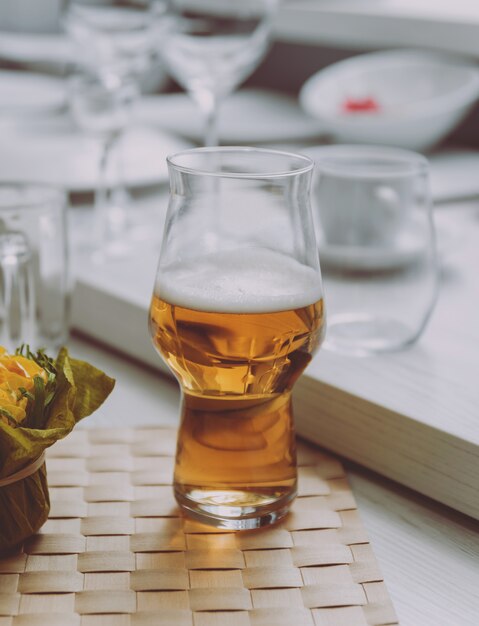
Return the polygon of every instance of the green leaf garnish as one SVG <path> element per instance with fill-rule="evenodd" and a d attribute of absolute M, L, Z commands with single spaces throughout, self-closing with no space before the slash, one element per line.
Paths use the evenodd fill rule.
<path fill-rule="evenodd" d="M 46 355 L 44 350 L 39 350 L 34 354 L 26 343 L 16 350 L 15 354 L 26 358 L 33 361 L 43 369 L 47 375 L 47 379 L 46 384 L 41 377 L 35 376 L 33 380 L 34 384 L 34 392 L 29 392 L 24 388 L 20 388 L 21 395 L 28 399 L 26 411 L 26 417 L 23 423 L 25 427 L 39 429 L 44 428 L 48 415 L 48 408 L 54 398 L 57 384 L 57 370 L 54 360 Z"/>

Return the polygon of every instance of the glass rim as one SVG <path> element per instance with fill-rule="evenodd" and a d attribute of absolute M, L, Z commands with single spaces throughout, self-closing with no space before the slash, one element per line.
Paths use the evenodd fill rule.
<path fill-rule="evenodd" d="M 315 168 L 319 173 L 330 174 L 350 179 L 365 179 L 387 177 L 406 177 L 429 174 L 429 161 L 425 156 L 415 151 L 388 146 L 364 144 L 339 144 L 328 146 L 321 146 L 315 154 L 311 156 L 315 163 Z M 384 165 L 396 165 L 397 169 L 386 170 L 376 164 L 376 171 L 363 162 L 369 158 L 381 159 Z M 352 163 L 363 166 L 361 171 L 356 171 L 350 167 Z"/>
<path fill-rule="evenodd" d="M 315 165 L 314 160 L 308 156 L 300 153 L 264 148 L 233 146 L 223 146 L 219 147 L 205 147 L 193 148 L 174 153 L 167 156 L 167 162 L 169 167 L 186 174 L 206 176 L 222 178 L 245 179 L 273 179 L 299 175 L 312 171 Z M 235 153 L 244 155 L 249 154 L 270 155 L 276 157 L 285 157 L 296 159 L 304 165 L 295 169 L 289 168 L 279 169 L 269 168 L 265 171 L 258 172 L 230 171 L 221 171 L 209 170 L 205 167 L 201 168 L 196 168 L 189 166 L 182 165 L 177 160 L 190 155 L 209 154 L 233 154 Z"/>
<path fill-rule="evenodd" d="M 0 211 L 16 210 L 23 209 L 32 209 L 38 206 L 45 206 L 46 203 L 54 201 L 59 202 L 62 206 L 66 204 L 67 194 L 65 190 L 52 184 L 45 183 L 39 183 L 32 181 L 20 181 L 2 180 L 0 183 Z M 10 190 L 14 193 L 7 199 L 2 198 L 4 190 Z M 27 197 L 22 197 L 22 191 L 27 191 L 32 193 Z M 13 194 L 17 194 L 16 198 Z"/>

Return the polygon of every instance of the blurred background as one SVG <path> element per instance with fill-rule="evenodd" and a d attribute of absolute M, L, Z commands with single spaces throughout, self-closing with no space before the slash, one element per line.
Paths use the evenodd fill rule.
<path fill-rule="evenodd" d="M 431 196 L 436 205 L 479 196 L 479 68 L 479 5 L 473 0 L 301 0 L 245 0 L 240 3 L 223 0 L 1 0 L 0 11 L 0 182 L 51 184 L 65 191 L 70 204 L 68 242 L 75 281 L 73 326 L 105 339 L 109 332 L 107 312 L 102 326 L 97 304 L 98 293 L 113 292 L 123 300 L 140 302 L 147 307 L 162 237 L 168 194 L 167 155 L 186 148 L 217 143 L 270 146 L 304 151 L 316 159 L 316 147 L 337 143 L 362 143 L 407 148 L 426 154 L 431 162 Z M 453 217 L 447 225 L 444 250 L 454 246 Z"/>
<path fill-rule="evenodd" d="M 316 72 L 339 61 L 370 51 L 394 48 L 410 48 L 453 53 L 474 62 L 479 58 L 479 43 L 476 30 L 479 25 L 479 7 L 474 0 L 458 0 L 452 3 L 444 0 L 283 0 L 275 19 L 272 46 L 262 63 L 246 81 L 244 86 L 270 89 L 296 97 L 305 81 Z M 65 5 L 65 0 L 3 0 L 0 4 L 0 68 L 14 70 L 30 70 L 65 76 L 75 59 L 69 47 L 61 18 L 61 12 Z M 479 142 L 479 114 L 475 106 L 449 137 L 450 142 L 474 146 Z M 177 91 L 181 89 L 172 77 L 167 76 L 160 63 L 150 68 L 142 86 L 144 91 L 152 93 Z"/>

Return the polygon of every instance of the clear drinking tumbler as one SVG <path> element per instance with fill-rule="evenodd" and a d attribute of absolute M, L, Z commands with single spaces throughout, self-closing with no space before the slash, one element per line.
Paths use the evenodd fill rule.
<path fill-rule="evenodd" d="M 11 351 L 23 343 L 28 343 L 32 349 L 44 348 L 57 349 L 66 341 L 68 332 L 69 286 L 66 223 L 66 195 L 58 189 L 37 185 L 15 184 L 0 184 L 0 343 Z"/>
<path fill-rule="evenodd" d="M 439 277 L 428 175 L 428 161 L 421 155 L 401 149 L 367 146 L 330 146 L 315 151 L 316 182 L 313 194 L 319 250 L 328 307 L 328 333 L 325 346 L 345 353 L 361 355 L 404 348 L 417 340 L 427 324 L 437 298 Z"/>

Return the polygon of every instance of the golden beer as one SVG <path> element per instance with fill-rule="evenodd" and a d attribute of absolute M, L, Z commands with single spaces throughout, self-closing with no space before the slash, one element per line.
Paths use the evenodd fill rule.
<path fill-rule="evenodd" d="M 256 266 L 243 261 L 235 273 L 229 273 L 229 267 L 221 262 L 214 268 L 169 271 L 169 283 L 159 283 L 151 304 L 150 327 L 154 344 L 181 383 L 184 392 L 174 478 L 176 498 L 194 514 L 198 507 L 204 512 L 234 516 L 236 512 L 267 510 L 270 505 L 278 518 L 296 493 L 296 462 L 291 397 L 292 387 L 319 344 L 324 330 L 323 302 L 316 284 L 310 282 L 314 277 L 313 270 L 284 273 L 281 267 L 267 275 Z M 256 289 L 243 289 L 245 282 L 256 284 Z M 222 289 L 220 301 L 211 294 L 219 293 L 218 280 Z M 277 297 L 271 295 L 273 283 L 278 293 Z"/>

